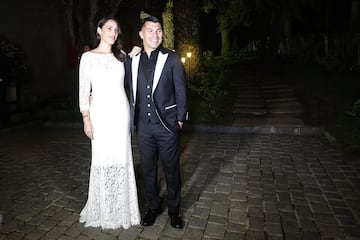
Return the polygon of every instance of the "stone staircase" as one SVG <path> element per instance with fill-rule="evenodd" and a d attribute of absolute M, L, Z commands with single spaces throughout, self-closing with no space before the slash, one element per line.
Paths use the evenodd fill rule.
<path fill-rule="evenodd" d="M 232 83 L 232 86 L 235 90 L 237 94 L 236 100 L 233 105 L 233 112 L 234 118 L 233 125 L 236 126 L 287 126 L 300 127 L 304 125 L 301 116 L 304 112 L 302 104 L 294 91 L 290 86 L 282 82 L 277 78 L 273 76 L 254 72 L 241 71 L 239 74 L 239 80 Z"/>

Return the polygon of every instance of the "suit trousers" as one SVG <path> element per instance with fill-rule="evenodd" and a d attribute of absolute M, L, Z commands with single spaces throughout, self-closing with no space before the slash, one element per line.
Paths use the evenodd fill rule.
<path fill-rule="evenodd" d="M 167 196 L 168 214 L 179 213 L 181 190 L 180 165 L 179 158 L 180 130 L 175 132 L 170 132 L 160 123 L 155 123 L 147 122 L 149 123 L 140 122 L 137 126 L 137 135 L 140 157 L 143 173 L 144 183 L 147 199 L 151 209 L 155 209 L 160 207 L 161 199 L 159 195 L 158 182 L 158 159 L 160 159 L 166 180 L 167 190 Z"/>

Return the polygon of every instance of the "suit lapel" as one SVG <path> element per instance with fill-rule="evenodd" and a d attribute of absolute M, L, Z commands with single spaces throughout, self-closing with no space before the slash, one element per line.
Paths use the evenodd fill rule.
<path fill-rule="evenodd" d="M 131 70 L 132 74 L 132 82 L 133 98 L 133 102 L 135 105 L 137 89 L 137 84 L 138 78 L 137 80 L 138 74 L 138 70 L 140 58 L 141 54 L 138 54 L 134 56 L 132 60 Z"/>
<path fill-rule="evenodd" d="M 157 86 L 163 69 L 168 56 L 168 53 L 163 54 L 160 50 L 158 56 L 154 73 L 153 85 L 152 92 L 153 94 Z"/>

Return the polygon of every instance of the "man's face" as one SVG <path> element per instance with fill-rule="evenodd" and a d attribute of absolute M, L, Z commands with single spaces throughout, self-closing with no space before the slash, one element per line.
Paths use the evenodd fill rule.
<path fill-rule="evenodd" d="M 157 22 L 158 23 L 148 22 L 145 22 L 139 34 L 140 37 L 143 41 L 144 50 L 147 51 L 152 51 L 154 50 L 161 45 L 163 36 L 163 32 L 161 24 Z"/>

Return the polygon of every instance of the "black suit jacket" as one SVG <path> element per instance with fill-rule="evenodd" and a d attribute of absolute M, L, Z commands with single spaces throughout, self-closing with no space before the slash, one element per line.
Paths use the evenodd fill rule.
<path fill-rule="evenodd" d="M 155 106 L 157 116 L 164 127 L 170 131 L 174 131 L 179 130 L 178 121 L 184 122 L 188 118 L 187 99 L 187 91 L 186 76 L 183 64 L 181 62 L 180 55 L 176 52 L 161 47 L 159 52 L 153 77 L 152 100 Z M 136 103 L 137 87 L 138 75 L 140 58 L 141 54 L 139 53 L 130 60 L 126 62 L 126 74 L 125 85 L 128 90 L 130 102 L 131 116 L 131 124 L 133 127 L 134 122 L 135 108 L 138 107 Z"/>

